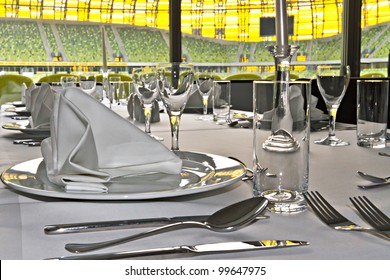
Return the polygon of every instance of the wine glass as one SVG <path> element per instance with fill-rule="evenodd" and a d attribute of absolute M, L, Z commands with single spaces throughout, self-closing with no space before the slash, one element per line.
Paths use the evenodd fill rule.
<path fill-rule="evenodd" d="M 215 76 L 214 72 L 200 72 L 195 74 L 195 79 L 198 91 L 202 98 L 203 110 L 203 115 L 198 118 L 200 120 L 213 120 L 213 118 L 211 115 L 207 115 L 208 101 L 210 95 L 212 94 L 213 90 L 213 83 Z"/>
<path fill-rule="evenodd" d="M 323 145 L 334 146 L 344 146 L 349 145 L 349 143 L 340 139 L 335 136 L 335 131 L 336 117 L 337 111 L 342 100 L 346 92 L 349 83 L 350 77 L 350 66 L 339 66 L 319 65 L 317 69 L 316 75 L 318 87 L 322 96 L 324 100 L 328 111 L 329 117 L 329 132 L 326 138 L 314 141 L 314 143 Z"/>
<path fill-rule="evenodd" d="M 62 88 L 64 89 L 68 87 L 75 87 L 76 85 L 77 80 L 76 77 L 72 76 L 61 76 L 60 80 Z"/>
<path fill-rule="evenodd" d="M 121 80 L 121 77 L 115 76 L 111 76 L 113 77 L 109 77 L 109 99 L 111 104 L 117 104 L 118 100 L 119 90 L 119 84 Z"/>
<path fill-rule="evenodd" d="M 88 75 L 90 74 L 80 75 L 79 80 L 80 88 L 86 93 L 89 95 L 92 95 L 96 90 L 96 78 L 94 74 Z"/>
<path fill-rule="evenodd" d="M 132 75 L 133 81 L 133 85 L 135 92 L 139 98 L 142 104 L 144 113 L 145 121 L 145 132 L 149 135 L 157 140 L 161 141 L 164 139 L 151 134 L 151 121 L 153 104 L 159 96 L 158 73 L 155 68 L 135 68 Z M 135 109 L 133 107 L 133 112 Z"/>
<path fill-rule="evenodd" d="M 171 150 L 176 151 L 180 150 L 178 141 L 180 120 L 187 102 L 191 94 L 194 81 L 194 72 L 192 64 L 174 62 L 169 64 L 162 64 L 158 65 L 159 71 L 159 77 L 160 95 L 169 117 L 170 121 L 172 141 L 171 146 Z"/>

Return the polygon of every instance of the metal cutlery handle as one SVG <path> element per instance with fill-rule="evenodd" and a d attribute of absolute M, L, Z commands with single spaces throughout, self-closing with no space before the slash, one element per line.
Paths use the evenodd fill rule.
<path fill-rule="evenodd" d="M 242 241 L 224 242 L 204 244 L 188 245 L 176 246 L 170 247 L 139 250 L 97 254 L 69 256 L 54 258 L 50 259 L 63 260 L 103 260 L 126 259 L 135 257 L 139 257 L 161 255 L 172 254 L 177 253 L 181 254 L 185 253 L 194 254 L 210 254 L 234 252 L 248 251 L 294 247 L 310 245 L 310 243 L 306 241 L 288 240 L 256 240 L 254 241 Z"/>
<path fill-rule="evenodd" d="M 167 224 L 191 220 L 194 221 L 204 222 L 209 216 L 207 215 L 201 215 L 197 216 L 183 216 L 168 218 L 164 217 L 143 219 L 121 220 L 107 221 L 103 221 L 80 223 L 72 223 L 64 224 L 46 225 L 44 228 L 44 233 L 50 235 L 90 232 L 113 230 L 119 230 L 135 228 L 142 228 L 147 227 L 167 225 Z M 268 219 L 270 216 L 258 216 L 257 219 L 258 220 Z"/>
<path fill-rule="evenodd" d="M 154 226 L 159 226 L 166 225 L 172 223 L 180 222 L 188 220 L 201 221 L 205 221 L 209 215 L 202 215 L 200 216 L 187 216 L 167 218 L 168 217 L 152 218 L 143 219 L 125 220 L 103 221 L 98 222 L 76 223 L 63 224 L 51 225 L 46 225 L 44 228 L 44 232 L 51 235 L 58 234 L 64 234 L 84 232 L 91 232 L 122 229 L 138 228 Z"/>
<path fill-rule="evenodd" d="M 71 252 L 76 253 L 80 253 L 92 251 L 105 248 L 112 246 L 117 245 L 136 240 L 157 234 L 177 229 L 185 228 L 190 227 L 204 227 L 204 223 L 192 221 L 183 222 L 173 223 L 163 226 L 151 229 L 147 231 L 132 235 L 121 238 L 114 239 L 101 242 L 89 243 L 69 243 L 65 245 L 65 249 Z"/>
<path fill-rule="evenodd" d="M 359 188 L 366 189 L 376 188 L 379 187 L 386 186 L 390 185 L 390 181 L 387 182 L 379 183 L 378 183 L 366 185 L 358 185 Z"/>

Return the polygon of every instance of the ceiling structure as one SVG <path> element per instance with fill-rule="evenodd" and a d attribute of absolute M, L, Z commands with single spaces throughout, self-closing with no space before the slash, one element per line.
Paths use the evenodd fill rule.
<path fill-rule="evenodd" d="M 169 0 L 0 0 L 0 17 L 25 19 L 98 22 L 108 24 L 122 24 L 163 29 L 169 29 Z M 260 36 L 260 18 L 275 17 L 275 0 L 264 1 L 246 0 L 181 0 L 182 20 L 182 33 L 193 34 L 211 38 L 218 38 L 228 40 L 248 42 L 266 41 L 272 40 L 272 36 Z M 342 19 L 343 0 L 287 0 L 287 9 L 288 15 L 294 18 L 292 40 L 306 40 L 331 36 L 341 33 L 342 29 Z M 390 21 L 390 0 L 362 0 L 363 4 L 362 13 L 362 28 Z"/>

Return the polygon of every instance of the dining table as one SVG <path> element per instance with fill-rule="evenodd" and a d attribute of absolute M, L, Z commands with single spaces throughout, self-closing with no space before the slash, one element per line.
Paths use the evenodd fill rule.
<path fill-rule="evenodd" d="M 96 242 L 131 235 L 146 230 L 140 228 L 66 234 L 49 235 L 44 232 L 44 227 L 48 225 L 86 222 L 200 215 L 209 215 L 226 206 L 252 197 L 252 180 L 239 180 L 235 183 L 201 192 L 191 193 L 184 192 L 178 195 L 140 199 L 115 199 L 101 200 L 54 197 L 24 192 L 0 182 L 0 260 L 40 260 L 73 255 L 64 248 L 66 243 Z M 215 232 L 202 228 L 191 228 L 172 231 L 104 249 L 97 252 L 114 252 L 176 246 L 235 241 L 251 241 L 268 239 L 309 241 L 310 245 L 283 249 L 246 251 L 217 254 L 191 255 L 166 255 L 152 256 L 154 260 L 180 259 L 203 260 L 390 260 L 390 241 L 364 232 L 337 231 L 323 223 L 308 206 L 304 212 L 287 214 L 264 212 L 269 218 L 257 221 L 236 231 L 228 232 Z M 380 156 L 377 152 L 390 152 L 390 148 L 374 149 L 359 147 L 356 143 L 356 126 L 352 124 L 337 123 L 337 136 L 350 142 L 350 146 L 334 147 L 313 144 L 313 140 L 325 137 L 328 133 L 326 129 L 310 132 L 309 179 L 309 191 L 318 191 L 338 210 L 347 218 L 362 226 L 369 226 L 359 215 L 350 202 L 349 197 L 366 196 L 386 214 L 390 216 L 390 186 L 368 189 L 357 188 L 358 184 L 369 183 L 357 175 L 358 170 L 384 177 L 390 175 L 390 157 Z M 198 120 L 200 114 L 184 113 L 181 119 L 179 138 L 179 150 L 237 158 L 249 168 L 253 168 L 253 129 L 249 127 L 232 127 L 222 122 Z M 13 143 L 15 139 L 26 139 L 36 137 L 20 131 L 2 129 L 0 131 L 0 168 L 2 172 L 15 165 L 42 157 L 41 147 Z M 151 133 L 165 139 L 161 142 L 170 149 L 171 143 L 171 135 L 168 114 L 160 112 L 160 121 L 151 124 Z M 113 107 L 113 111 L 144 131 L 144 124 L 132 120 L 125 105 Z M 14 114 L 2 110 L 0 114 L 1 125 L 17 121 L 11 118 Z"/>

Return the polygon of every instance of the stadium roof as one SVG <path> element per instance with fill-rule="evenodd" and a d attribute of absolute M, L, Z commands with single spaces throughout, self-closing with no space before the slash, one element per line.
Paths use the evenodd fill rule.
<path fill-rule="evenodd" d="M 28 19 L 72 21 L 84 21 L 114 24 L 124 24 L 165 29 L 169 29 L 169 17 L 168 12 L 169 0 L 0 0 L 0 17 Z M 253 42 L 274 39 L 266 36 L 260 36 L 260 18 L 275 17 L 275 1 L 235 0 L 182 0 L 182 32 L 212 38 L 219 38 L 228 40 Z M 343 0 L 287 0 L 288 14 L 294 17 L 293 40 L 306 40 L 331 36 L 341 33 L 342 29 L 342 16 Z M 390 0 L 363 0 L 362 17 L 362 28 L 390 21 Z"/>

